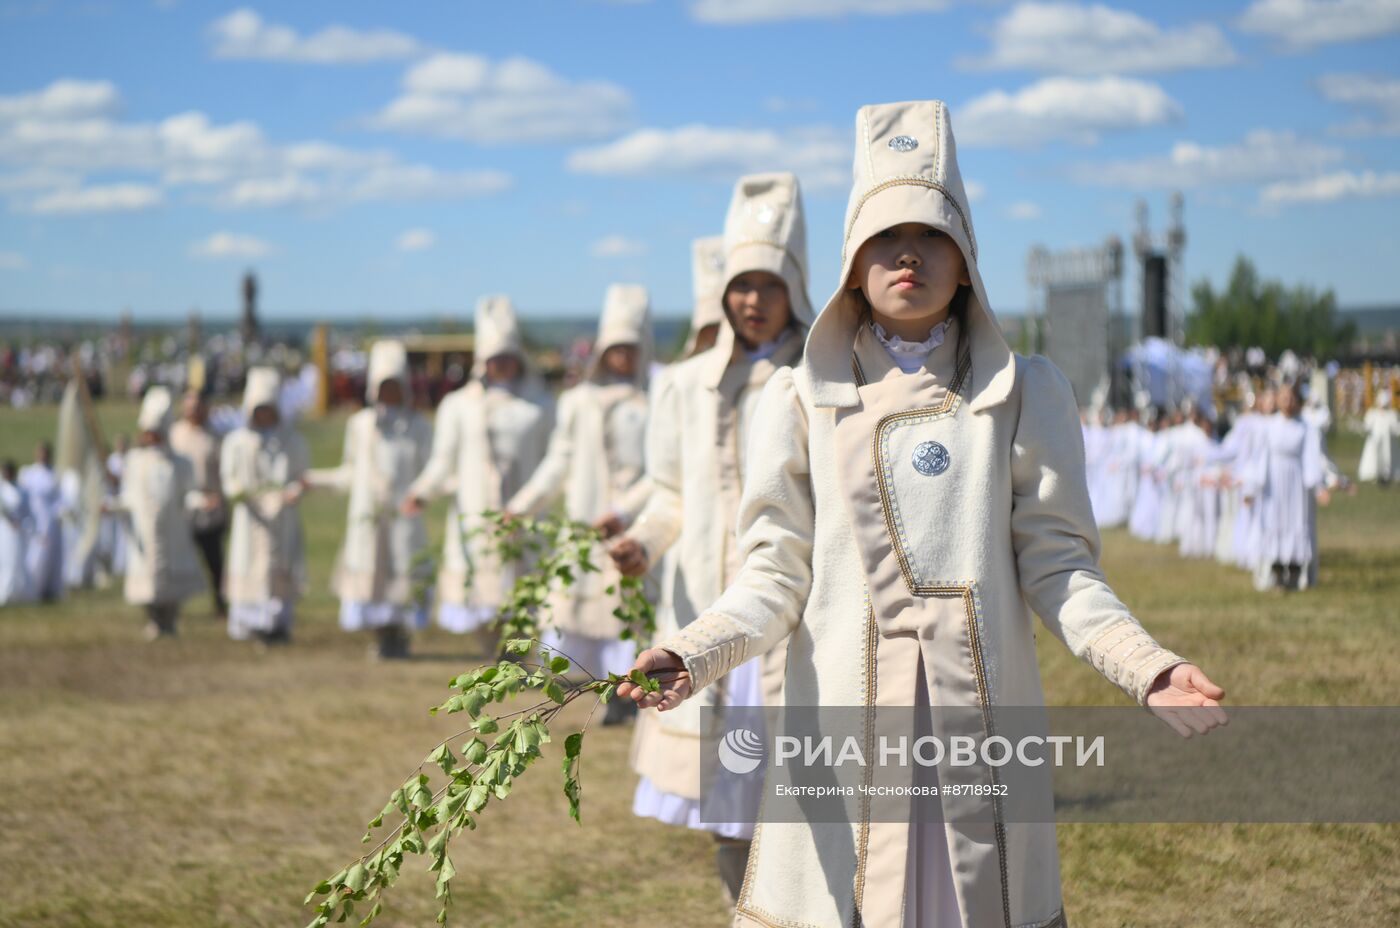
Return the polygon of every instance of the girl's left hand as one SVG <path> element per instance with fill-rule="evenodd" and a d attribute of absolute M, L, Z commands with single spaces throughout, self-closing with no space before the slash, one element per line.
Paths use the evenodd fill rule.
<path fill-rule="evenodd" d="M 1205 734 L 1213 728 L 1228 724 L 1228 720 L 1218 701 L 1225 696 L 1225 691 L 1210 681 L 1198 666 L 1185 662 L 1160 673 L 1147 694 L 1146 704 L 1157 717 L 1161 719 L 1183 737 L 1190 737 L 1194 734 Z"/>

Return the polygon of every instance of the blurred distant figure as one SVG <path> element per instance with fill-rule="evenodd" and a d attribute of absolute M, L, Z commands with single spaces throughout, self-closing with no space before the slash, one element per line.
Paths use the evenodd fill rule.
<path fill-rule="evenodd" d="M 208 427 L 209 409 L 204 396 L 196 391 L 187 391 L 182 399 L 181 418 L 170 427 L 169 444 L 172 452 L 186 460 L 191 467 L 195 489 L 204 495 L 210 504 L 194 511 L 192 515 L 193 538 L 209 575 L 216 617 L 221 620 L 227 620 L 228 608 L 223 592 L 227 510 L 220 479 L 220 438 Z"/>
<path fill-rule="evenodd" d="M 1258 543 L 1255 579 L 1257 589 L 1281 588 L 1285 590 L 1305 590 L 1317 582 L 1316 502 L 1327 503 L 1329 496 L 1323 484 L 1324 459 L 1319 432 L 1299 417 L 1300 403 L 1294 390 L 1283 386 L 1277 393 L 1278 411 L 1261 427 L 1260 448 L 1253 471 L 1244 479 L 1246 499 L 1258 506 Z"/>
<path fill-rule="evenodd" d="M 347 525 L 331 583 L 340 601 L 340 626 L 347 631 L 374 630 L 377 638 L 375 655 L 381 659 L 408 657 L 410 631 L 427 623 L 427 571 L 417 560 L 429 541 L 421 514 L 405 514 L 399 510 L 412 482 L 428 461 L 433 432 L 427 420 L 413 409 L 407 353 L 401 341 L 378 341 L 371 348 L 365 399 L 370 403 L 347 420 L 342 462 L 338 468 L 309 471 L 308 484 L 349 493 Z"/>
<path fill-rule="evenodd" d="M 124 434 L 119 434 L 114 437 L 113 447 L 105 462 L 105 469 L 108 483 L 104 495 L 104 513 L 101 518 L 97 546 L 98 559 L 110 576 L 122 576 L 125 572 L 127 535 L 125 519 L 113 510 L 119 499 L 123 480 L 126 455 L 130 452 L 129 438 Z"/>
<path fill-rule="evenodd" d="M 35 597 L 27 570 L 25 554 L 26 534 L 30 519 L 26 497 L 17 484 L 17 468 L 13 459 L 6 459 L 0 466 L 0 606 L 31 601 Z"/>
<path fill-rule="evenodd" d="M 18 485 L 25 496 L 31 527 L 25 542 L 26 569 L 38 599 L 47 602 L 55 601 L 63 595 L 63 545 L 61 515 L 62 503 L 59 482 L 52 467 L 52 445 L 44 440 L 36 447 L 35 462 L 19 470 Z"/>
<path fill-rule="evenodd" d="M 613 284 L 607 290 L 593 355 L 582 381 L 561 394 L 558 417 L 545 457 L 528 482 L 506 504 L 507 513 L 539 517 L 561 501 L 569 519 L 591 524 L 611 514 L 638 482 L 644 480 L 644 451 L 648 412 L 648 371 L 653 342 L 649 295 L 641 286 Z M 635 657 L 635 642 L 618 637 L 624 628 L 614 614 L 620 604 L 617 584 L 620 576 L 612 563 L 603 563 L 599 570 L 578 575 L 572 588 L 554 593 L 551 626 L 541 634 L 542 644 L 562 651 L 593 674 L 627 673 Z"/>
<path fill-rule="evenodd" d="M 118 510 L 125 521 L 132 541 L 124 584 L 124 597 L 128 603 L 145 607 L 148 620 L 146 633 L 148 640 L 174 636 L 181 602 L 205 589 L 205 581 L 191 543 L 190 513 L 218 503 L 195 489 L 191 465 L 167 446 L 167 435 L 174 401 L 167 387 L 152 387 L 145 393 L 138 417 L 138 447 L 127 453 Z"/>
<path fill-rule="evenodd" d="M 478 635 L 485 653 L 494 653 L 496 634 L 489 629 L 505 593 L 515 583 L 520 563 L 503 563 L 489 550 L 491 541 L 481 514 L 501 510 L 514 493 L 528 481 L 545 454 L 553 418 L 553 400 L 530 365 L 516 311 L 507 296 L 487 296 L 478 301 L 475 314 L 475 360 L 470 381 L 444 397 L 436 412 L 430 459 L 409 490 L 401 508 L 405 515 L 417 515 L 425 501 L 452 490 L 454 501 L 447 518 L 437 580 L 438 624 L 452 633 Z"/>
<path fill-rule="evenodd" d="M 1400 440 L 1400 416 L 1392 406 L 1390 390 L 1382 390 L 1378 393 L 1376 404 L 1366 412 L 1363 422 L 1367 435 L 1360 460 L 1358 479 L 1366 482 L 1374 481 L 1386 486 L 1395 479 L 1400 466 L 1397 444 Z"/>
<path fill-rule="evenodd" d="M 304 490 L 309 455 L 303 438 L 281 416 L 278 406 L 280 379 L 276 369 L 256 366 L 248 371 L 243 401 L 246 424 L 227 435 L 222 445 L 220 475 L 223 490 L 233 508 L 225 591 L 229 602 L 228 635 L 237 640 L 255 638 L 266 644 L 289 642 L 295 606 L 305 582 L 303 539 L 298 506 Z"/>

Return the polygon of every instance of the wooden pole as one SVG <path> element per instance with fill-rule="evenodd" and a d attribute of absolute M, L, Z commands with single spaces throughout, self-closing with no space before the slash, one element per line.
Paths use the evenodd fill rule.
<path fill-rule="evenodd" d="M 73 358 L 73 372 L 77 383 L 79 404 L 84 420 L 88 427 L 89 433 L 96 445 L 100 460 L 105 462 L 110 453 L 94 409 L 92 400 L 82 366 L 80 358 L 75 354 Z"/>

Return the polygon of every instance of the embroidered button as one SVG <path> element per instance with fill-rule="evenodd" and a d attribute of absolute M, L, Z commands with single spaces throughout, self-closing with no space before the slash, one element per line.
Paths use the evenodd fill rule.
<path fill-rule="evenodd" d="M 946 471 L 950 463 L 950 456 L 945 446 L 936 441 L 926 441 L 917 446 L 913 453 L 912 461 L 913 465 L 918 472 L 926 476 L 936 476 Z"/>
<path fill-rule="evenodd" d="M 888 147 L 893 150 L 899 152 L 907 152 L 915 150 L 918 146 L 918 142 L 915 138 L 905 135 L 898 135 L 890 139 L 888 143 Z"/>

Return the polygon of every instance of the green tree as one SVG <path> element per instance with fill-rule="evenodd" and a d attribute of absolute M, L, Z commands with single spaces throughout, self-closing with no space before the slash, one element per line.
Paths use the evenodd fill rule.
<path fill-rule="evenodd" d="M 1355 338 L 1355 325 L 1337 320 L 1335 293 L 1330 289 L 1320 292 L 1306 285 L 1287 286 L 1276 280 L 1261 280 L 1253 263 L 1241 254 L 1237 259 L 1226 286 L 1218 293 L 1207 279 L 1199 281 L 1192 289 L 1193 309 L 1187 320 L 1186 331 L 1188 343 L 1233 348 L 1262 347 L 1270 358 L 1276 358 L 1286 349 L 1324 359 L 1345 348 Z"/>

